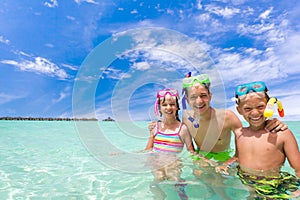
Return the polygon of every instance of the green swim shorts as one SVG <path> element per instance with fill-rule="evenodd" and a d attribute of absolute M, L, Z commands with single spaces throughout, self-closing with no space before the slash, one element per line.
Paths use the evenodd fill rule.
<path fill-rule="evenodd" d="M 258 199 L 288 199 L 293 198 L 288 194 L 300 188 L 300 179 L 298 179 L 294 175 L 290 174 L 287 172 L 280 172 L 280 177 L 272 177 L 260 176 L 250 175 L 245 173 L 241 170 L 239 166 L 237 167 L 238 171 L 237 174 L 239 177 L 242 183 L 251 187 L 256 191 L 254 192 L 258 195 Z"/>
<path fill-rule="evenodd" d="M 226 161 L 233 156 L 233 154 L 234 150 L 232 149 L 222 152 L 208 152 L 202 151 L 198 149 L 197 148 L 196 152 L 201 155 L 205 157 L 206 158 L 211 160 L 212 159 L 217 162 L 222 162 Z M 194 160 L 198 160 L 202 158 L 200 158 L 195 156 L 193 158 Z"/>

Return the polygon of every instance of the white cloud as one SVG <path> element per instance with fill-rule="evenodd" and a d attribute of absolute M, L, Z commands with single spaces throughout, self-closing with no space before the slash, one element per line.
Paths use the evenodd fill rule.
<path fill-rule="evenodd" d="M 61 101 L 67 97 L 68 95 L 69 97 L 69 93 L 62 92 L 60 93 L 58 98 L 53 100 L 54 103 L 57 103 Z"/>
<path fill-rule="evenodd" d="M 281 60 L 282 64 L 284 67 L 284 71 L 291 74 L 300 73 L 300 67 L 299 69 L 300 63 L 300 32 L 294 32 L 290 33 L 288 38 L 285 41 L 285 42 L 275 48 L 277 49 L 274 50 L 274 54 L 278 56 Z"/>
<path fill-rule="evenodd" d="M 69 77 L 67 73 L 62 69 L 61 69 L 55 64 L 44 58 L 40 57 L 36 57 L 35 56 L 34 61 L 30 61 L 26 60 L 21 62 L 19 62 L 12 60 L 2 60 L 1 63 L 5 64 L 12 65 L 19 68 L 19 69 L 23 71 L 27 71 L 34 72 L 40 74 L 44 74 L 48 75 L 52 77 L 57 77 L 61 79 L 65 79 Z"/>
<path fill-rule="evenodd" d="M 261 14 L 260 13 L 259 18 L 263 19 L 267 19 L 272 11 L 273 9 L 273 7 L 270 8 Z"/>
<path fill-rule="evenodd" d="M 76 2 L 74 3 L 81 4 L 83 2 L 89 3 L 92 4 L 99 4 L 99 3 L 93 0 L 73 0 Z"/>
<path fill-rule="evenodd" d="M 64 87 L 64 90 L 60 92 L 59 96 L 58 97 L 58 98 L 53 100 L 54 103 L 57 103 L 61 101 L 67 97 L 70 96 L 70 90 L 71 88 L 70 87 L 66 87 L 65 89 Z"/>
<path fill-rule="evenodd" d="M 137 9 L 134 9 L 129 13 L 133 14 L 137 14 L 138 13 Z"/>
<path fill-rule="evenodd" d="M 2 36 L 0 36 L 0 43 L 9 44 L 10 41 L 7 39 L 6 39 Z"/>
<path fill-rule="evenodd" d="M 136 62 L 138 63 L 134 63 L 133 66 L 135 68 L 138 70 L 145 70 L 150 69 L 150 66 L 148 62 Z"/>
<path fill-rule="evenodd" d="M 99 70 L 104 71 L 101 73 L 103 73 L 101 78 L 103 78 L 103 74 L 104 76 L 105 74 L 106 78 L 118 80 L 122 78 L 127 78 L 131 77 L 129 73 L 123 72 L 121 70 L 110 67 L 106 68 L 102 68 Z"/>
<path fill-rule="evenodd" d="M 255 81 L 252 79 L 268 81 L 266 80 L 278 79 L 286 77 L 287 73 L 283 71 L 283 66 L 280 59 L 275 53 L 273 49 L 265 51 L 258 50 L 254 48 L 249 48 L 247 49 L 242 49 L 239 53 L 237 52 L 232 53 L 228 52 L 221 52 L 215 56 L 216 65 L 217 69 L 221 72 L 224 82 L 231 82 L 235 83 L 240 82 L 248 82 Z"/>
<path fill-rule="evenodd" d="M 196 8 L 199 10 L 202 10 L 203 6 L 202 5 L 202 0 L 197 0 Z"/>
<path fill-rule="evenodd" d="M 62 64 L 62 66 L 74 71 L 78 70 L 78 67 L 77 67 L 70 65 L 66 64 Z"/>
<path fill-rule="evenodd" d="M 22 98 L 26 97 L 24 96 L 18 95 L 14 95 L 6 94 L 2 92 L 1 94 L 0 92 L 0 105 L 4 104 L 11 101 Z"/>
<path fill-rule="evenodd" d="M 235 15 L 239 13 L 240 13 L 240 9 L 234 8 L 225 7 L 225 8 L 218 7 L 218 6 L 209 5 L 204 9 L 210 13 L 217 14 L 215 15 L 221 16 L 228 19 L 228 18 L 232 18 Z"/>
<path fill-rule="evenodd" d="M 58 7 L 58 3 L 57 0 L 50 0 L 50 2 L 45 2 L 44 5 L 50 8 Z"/>

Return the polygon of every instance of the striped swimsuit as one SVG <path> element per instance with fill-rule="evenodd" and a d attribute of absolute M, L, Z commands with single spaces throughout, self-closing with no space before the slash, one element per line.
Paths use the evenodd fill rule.
<path fill-rule="evenodd" d="M 178 132 L 174 133 L 164 133 L 159 131 L 159 125 L 157 122 L 157 130 L 154 136 L 154 141 L 153 148 L 154 152 L 176 153 L 180 153 L 183 150 L 184 144 L 181 139 L 179 135 L 182 127 L 182 124 L 181 124 Z"/>

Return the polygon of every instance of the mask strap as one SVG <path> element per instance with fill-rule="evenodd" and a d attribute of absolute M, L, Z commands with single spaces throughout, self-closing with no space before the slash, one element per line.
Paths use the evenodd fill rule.
<path fill-rule="evenodd" d="M 158 97 L 155 102 L 155 106 L 154 111 L 156 116 L 159 116 L 158 109 Z"/>

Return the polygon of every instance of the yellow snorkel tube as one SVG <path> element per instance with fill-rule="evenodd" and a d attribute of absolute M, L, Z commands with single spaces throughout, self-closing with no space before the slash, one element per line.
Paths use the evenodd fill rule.
<path fill-rule="evenodd" d="M 277 98 L 271 97 L 273 98 L 270 98 L 264 111 L 264 115 L 266 118 L 270 118 L 272 117 L 274 113 L 274 109 L 273 108 L 275 103 L 277 103 L 277 108 L 278 108 L 277 110 L 280 117 L 284 117 L 284 111 L 281 101 L 280 102 Z"/>

